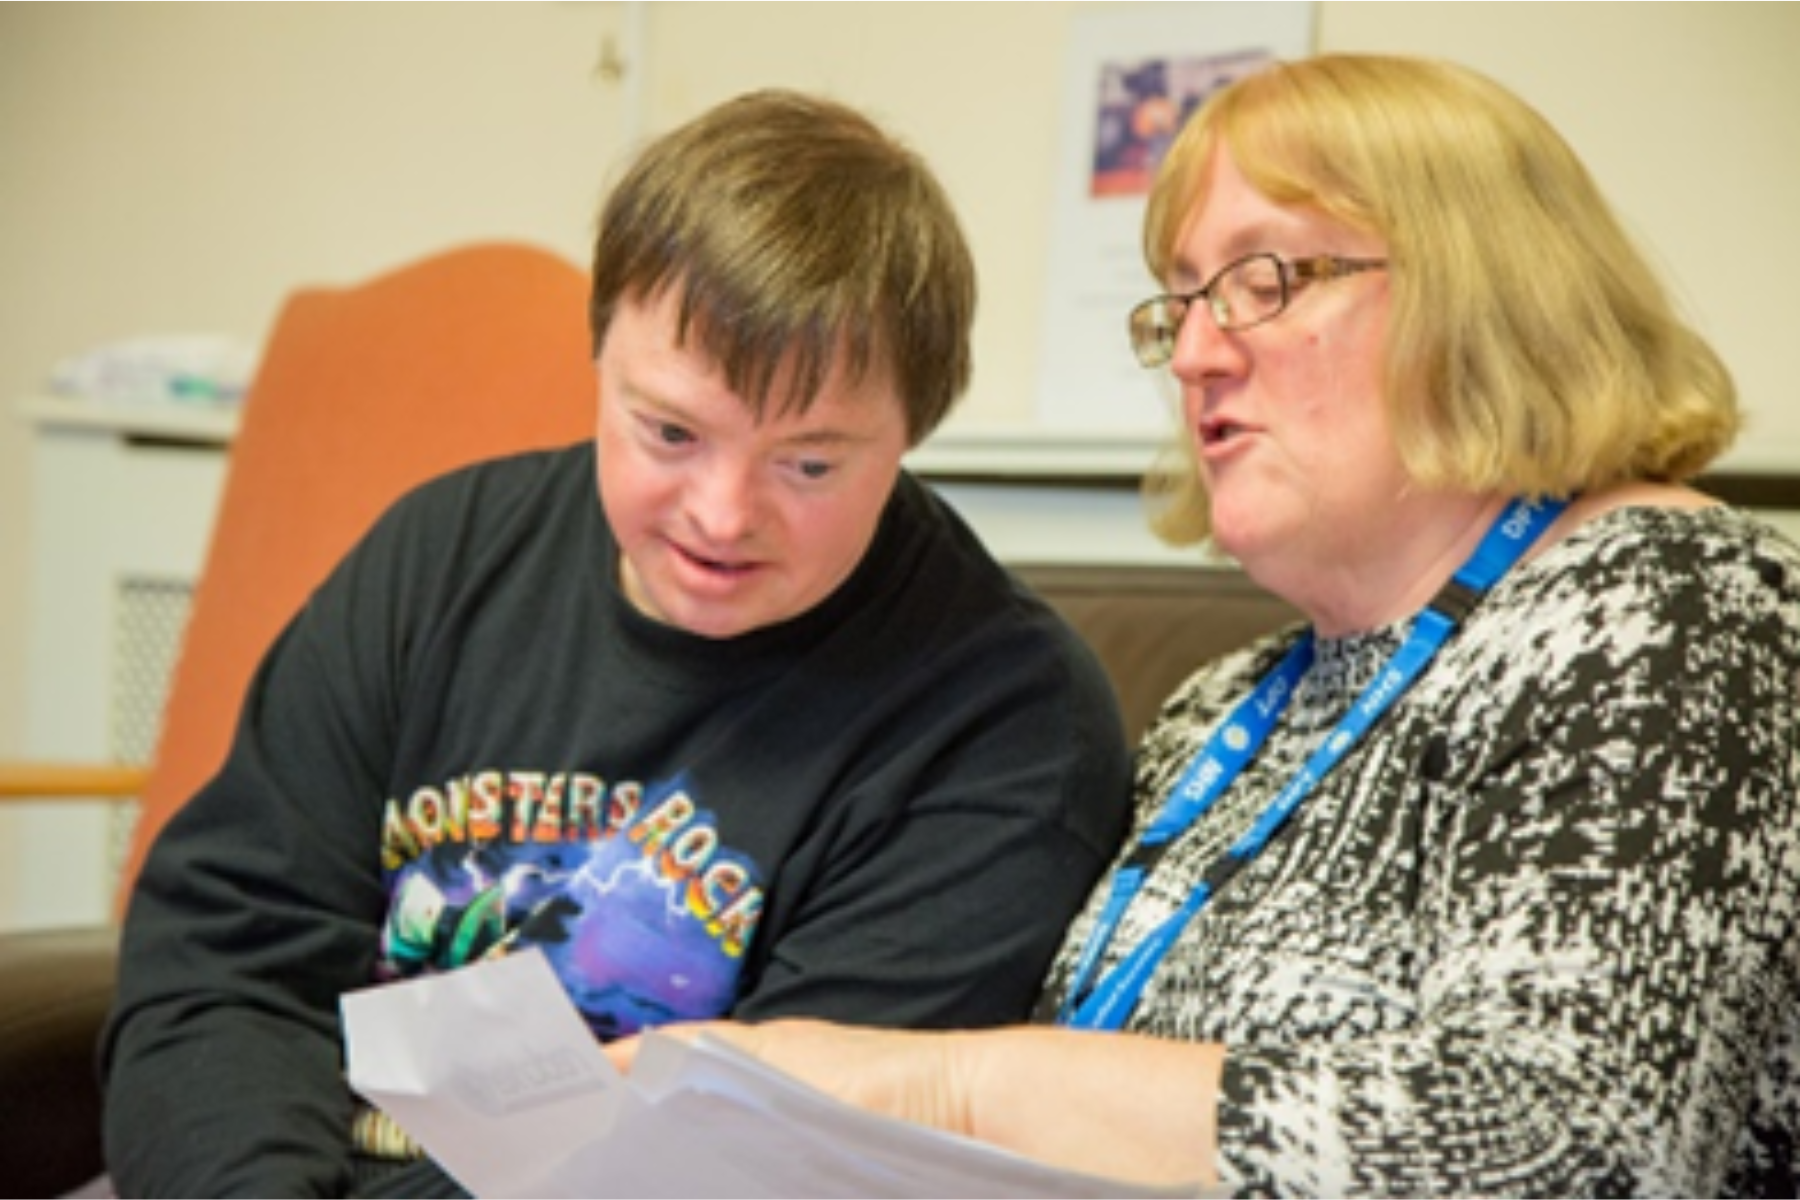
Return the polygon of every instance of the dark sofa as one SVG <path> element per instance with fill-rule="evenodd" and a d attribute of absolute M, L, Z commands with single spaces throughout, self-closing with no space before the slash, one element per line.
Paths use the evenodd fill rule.
<path fill-rule="evenodd" d="M 110 1001 L 114 977 L 115 931 L 100 929 L 0 935 L 0 1190 L 11 1196 L 55 1196 L 84 1185 L 101 1173 L 99 1091 L 94 1062 L 95 1040 Z M 1118 691 L 1130 737 L 1142 732 L 1162 700 L 1194 666 L 1298 616 L 1291 608 L 1262 591 L 1236 570 L 1204 567 L 1023 565 L 1017 571 L 1054 604 L 1098 651 Z"/>

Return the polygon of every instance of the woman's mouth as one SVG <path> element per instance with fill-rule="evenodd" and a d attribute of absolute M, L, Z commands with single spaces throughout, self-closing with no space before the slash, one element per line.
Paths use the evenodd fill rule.
<path fill-rule="evenodd" d="M 1211 448 L 1225 444 L 1244 432 L 1244 427 L 1234 422 L 1226 420 L 1203 421 L 1199 429 L 1199 436 L 1202 446 Z"/>

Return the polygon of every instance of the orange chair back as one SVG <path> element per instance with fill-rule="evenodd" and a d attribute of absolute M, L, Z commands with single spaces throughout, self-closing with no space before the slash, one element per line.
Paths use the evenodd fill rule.
<path fill-rule="evenodd" d="M 291 295 L 278 317 L 244 404 L 205 561 L 196 588 L 117 902 L 120 914 L 149 844 L 171 814 L 217 770 L 226 751 L 248 681 L 263 651 L 316 585 L 385 507 L 414 484 L 457 465 L 517 450 L 570 443 L 594 435 L 596 388 L 586 318 L 588 274 L 561 257 L 521 243 L 485 243 L 449 250 L 348 288 L 308 288 Z"/>

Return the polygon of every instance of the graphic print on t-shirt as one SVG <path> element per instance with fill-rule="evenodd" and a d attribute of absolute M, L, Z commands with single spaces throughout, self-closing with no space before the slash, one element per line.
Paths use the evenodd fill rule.
<path fill-rule="evenodd" d="M 669 1021 L 719 1015 L 729 1008 L 746 947 L 761 915 L 763 891 L 754 863 L 724 847 L 711 814 L 696 804 L 680 780 L 658 785 L 606 781 L 587 773 L 479 771 L 387 801 L 381 851 L 390 902 L 381 945 L 380 973 L 391 978 L 449 969 L 530 945 L 542 950 L 595 1034 L 608 1039 Z"/>

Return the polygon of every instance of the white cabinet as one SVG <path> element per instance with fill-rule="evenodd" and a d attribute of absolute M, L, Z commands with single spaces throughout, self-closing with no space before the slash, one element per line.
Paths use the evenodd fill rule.
<path fill-rule="evenodd" d="M 25 753 L 32 758 L 141 761 L 152 752 L 166 682 L 208 541 L 236 421 L 235 410 L 187 405 L 109 406 L 89 401 L 37 397 L 26 402 L 23 415 L 33 423 Z M 59 801 L 0 809 L 0 929 L 47 928 L 100 922 L 111 914 L 117 864 L 130 829 L 131 809 L 106 803 Z"/>

